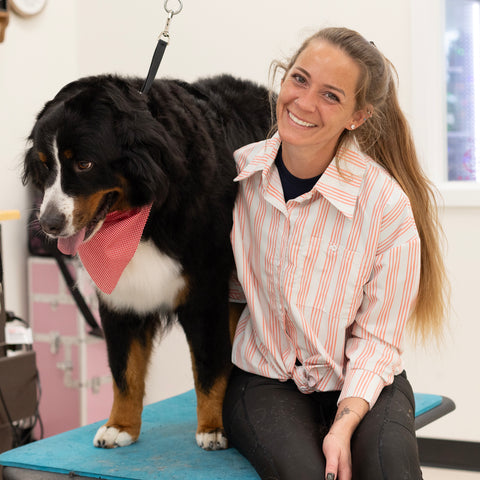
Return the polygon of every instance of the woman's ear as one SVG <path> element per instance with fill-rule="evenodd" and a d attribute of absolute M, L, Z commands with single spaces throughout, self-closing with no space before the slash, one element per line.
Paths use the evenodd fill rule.
<path fill-rule="evenodd" d="M 373 114 L 373 107 L 370 105 L 366 105 L 363 109 L 357 110 L 352 116 L 350 121 L 346 127 L 347 130 L 353 130 L 359 127 L 369 119 Z"/>

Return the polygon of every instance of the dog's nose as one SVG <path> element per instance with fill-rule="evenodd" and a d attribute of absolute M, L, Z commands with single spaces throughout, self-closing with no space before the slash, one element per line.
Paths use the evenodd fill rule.
<path fill-rule="evenodd" d="M 47 208 L 45 212 L 39 217 L 39 222 L 41 227 L 45 233 L 52 235 L 57 235 L 61 233 L 65 226 L 66 218 L 65 214 L 62 213 L 55 209 Z"/>

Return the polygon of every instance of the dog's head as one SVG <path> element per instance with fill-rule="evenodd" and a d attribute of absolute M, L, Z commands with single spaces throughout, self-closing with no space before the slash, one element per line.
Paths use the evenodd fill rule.
<path fill-rule="evenodd" d="M 82 235 L 82 240 L 90 238 L 101 226 L 106 215 L 113 210 L 126 210 L 155 202 L 161 202 L 168 195 L 169 181 L 163 165 L 176 160 L 170 157 L 178 154 L 163 126 L 152 118 L 145 98 L 128 82 L 113 76 L 83 78 L 66 86 L 41 111 L 29 138 L 31 146 L 26 153 L 23 178 L 24 184 L 31 182 L 44 193 L 38 217 L 42 228 L 50 237 L 68 237 Z"/>

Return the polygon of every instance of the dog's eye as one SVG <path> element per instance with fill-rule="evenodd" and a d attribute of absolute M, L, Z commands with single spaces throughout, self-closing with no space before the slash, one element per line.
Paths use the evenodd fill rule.
<path fill-rule="evenodd" d="M 77 171 L 82 172 L 84 172 L 90 170 L 93 166 L 93 162 L 89 161 L 77 161 L 75 165 Z"/>

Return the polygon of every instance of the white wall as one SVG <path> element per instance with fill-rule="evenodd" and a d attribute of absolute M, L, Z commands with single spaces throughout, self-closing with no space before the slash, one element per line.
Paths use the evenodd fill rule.
<path fill-rule="evenodd" d="M 75 27 L 75 0 L 51 0 L 46 10 L 39 16 L 26 20 L 10 13 L 10 22 L 7 28 L 5 40 L 0 46 L 0 210 L 20 209 L 21 221 L 9 221 L 2 224 L 3 248 L 4 252 L 3 259 L 6 282 L 6 307 L 25 318 L 27 312 L 26 289 L 26 227 L 30 206 L 26 192 L 20 181 L 22 157 L 28 136 L 33 125 L 35 116 L 46 100 L 50 97 L 69 79 L 77 75 L 77 33 Z"/>
<path fill-rule="evenodd" d="M 107 72 L 145 76 L 158 35 L 163 29 L 166 18 L 162 0 L 143 0 L 134 5 L 128 0 L 49 0 L 45 11 L 37 18 L 25 20 L 12 16 L 5 43 L 0 44 L 0 123 L 1 140 L 0 209 L 19 208 L 24 214 L 22 222 L 11 222 L 3 224 L 7 307 L 25 316 L 26 308 L 25 223 L 29 203 L 19 181 L 21 156 L 25 137 L 33 124 L 34 112 L 65 83 L 80 76 Z M 344 25 L 358 30 L 375 43 L 394 62 L 400 77 L 400 99 L 408 117 L 413 115 L 411 19 L 411 3 L 380 0 L 339 0 L 335 2 L 320 0 L 211 0 L 207 2 L 185 0 L 184 10 L 171 22 L 171 40 L 158 76 L 180 77 L 188 80 L 221 72 L 228 72 L 264 83 L 268 81 L 268 68 L 271 60 L 289 54 L 310 33 L 323 26 Z M 457 411 L 419 433 L 438 437 L 480 441 L 480 416 L 475 414 L 476 399 L 480 397 L 480 383 L 475 377 L 474 356 L 476 335 L 480 335 L 476 302 L 480 257 L 475 249 L 480 243 L 479 208 L 446 208 L 442 214 L 449 243 L 447 261 L 452 280 L 454 309 L 445 343 L 438 352 L 433 348 L 415 350 L 410 346 L 406 355 L 409 376 L 416 390 L 450 395 L 457 402 Z M 181 332 L 175 329 L 162 344 L 154 357 L 146 401 L 151 402 L 192 387 L 188 350 Z M 177 0 L 169 0 L 169 6 L 176 8 Z"/>

